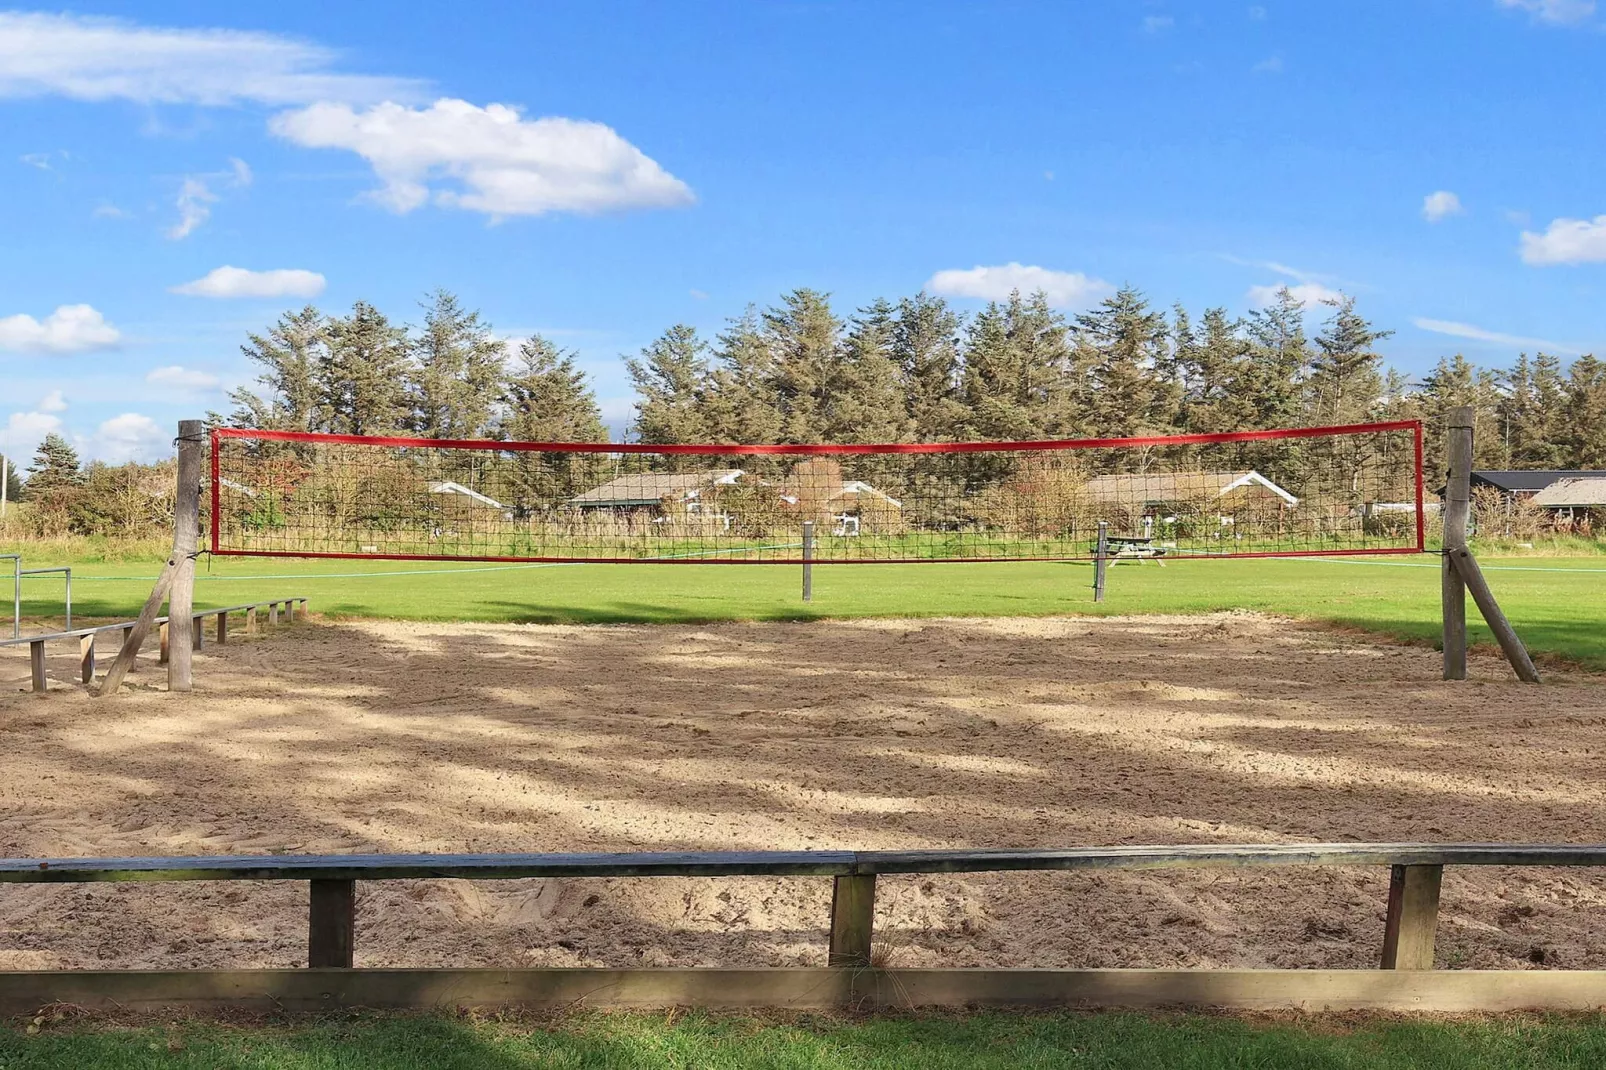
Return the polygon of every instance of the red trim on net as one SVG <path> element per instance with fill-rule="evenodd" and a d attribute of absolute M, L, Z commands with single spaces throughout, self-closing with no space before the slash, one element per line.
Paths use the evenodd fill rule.
<path fill-rule="evenodd" d="M 211 501 L 210 522 L 210 531 L 211 553 L 218 554 L 220 545 L 220 457 L 218 429 L 213 427 L 210 437 L 211 456 L 210 461 L 211 478 L 210 497 Z"/>
<path fill-rule="evenodd" d="M 219 550 L 217 556 L 233 557 L 330 559 L 549 564 L 652 564 L 675 565 L 800 565 L 805 563 L 802 558 L 678 558 L 519 556 L 478 556 L 382 553 L 242 550 Z M 1171 561 L 1267 558 L 1337 557 L 1415 554 L 1420 550 L 1413 546 L 1385 548 L 1180 554 Z M 809 563 L 815 565 L 844 564 L 965 564 L 1080 561 L 1092 560 L 1091 554 L 1065 556 L 916 558 L 858 558 L 812 559 Z"/>
<path fill-rule="evenodd" d="M 1414 443 L 1415 491 L 1417 552 L 1426 552 L 1426 530 L 1424 488 L 1424 439 L 1423 426 L 1419 420 L 1415 426 Z"/>
<path fill-rule="evenodd" d="M 706 455 L 754 454 L 794 455 L 921 454 L 1083 449 L 1231 443 L 1358 434 L 1413 429 L 1420 433 L 1421 421 L 1405 420 L 1392 422 L 1208 434 L 1006 442 L 948 442 L 926 443 L 744 445 L 736 444 L 553 443 L 487 440 L 462 440 L 350 435 L 217 427 L 213 433 L 221 437 L 275 441 L 514 452 L 558 452 L 619 454 Z"/>

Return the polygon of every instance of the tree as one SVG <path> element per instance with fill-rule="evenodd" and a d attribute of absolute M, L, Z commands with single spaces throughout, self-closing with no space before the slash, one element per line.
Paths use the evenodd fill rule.
<path fill-rule="evenodd" d="M 1447 466 L 1445 422 L 1450 408 L 1470 405 L 1474 410 L 1474 466 L 1482 468 L 1496 467 L 1501 462 L 1505 447 L 1499 426 L 1498 408 L 1500 396 L 1498 379 L 1492 371 L 1481 369 L 1458 354 L 1451 358 L 1441 358 L 1432 372 L 1425 376 L 1417 395 L 1420 406 L 1419 417 L 1424 421 L 1425 465 L 1427 472 L 1443 473 Z"/>
<path fill-rule="evenodd" d="M 1375 328 L 1355 311 L 1356 298 L 1346 295 L 1340 299 L 1326 301 L 1335 310 L 1315 339 L 1317 351 L 1311 363 L 1310 387 L 1313 413 L 1317 422 L 1343 424 L 1363 421 L 1373 414 L 1382 396 L 1381 357 L 1374 349 L 1377 342 L 1392 336 L 1394 332 Z"/>
<path fill-rule="evenodd" d="M 328 362 L 328 322 L 319 310 L 310 305 L 297 312 L 287 312 L 263 335 L 252 334 L 241 350 L 247 359 L 264 370 L 257 380 L 263 394 L 241 387 L 228 395 L 237 407 L 228 420 L 236 426 L 303 431 L 328 430 L 330 402 L 323 379 Z"/>
<path fill-rule="evenodd" d="M 906 393 L 893 352 L 895 307 L 883 299 L 859 311 L 849 324 L 835 385 L 824 406 L 825 441 L 837 442 L 902 442 L 911 440 L 915 427 L 906 409 Z"/>
<path fill-rule="evenodd" d="M 774 387 L 773 359 L 762 332 L 757 312 L 750 307 L 742 316 L 732 320 L 726 330 L 717 337 L 716 365 L 702 394 L 701 414 L 712 439 L 717 442 L 762 444 L 780 442 L 784 429 L 784 419 Z"/>
<path fill-rule="evenodd" d="M 966 334 L 961 395 L 969 412 L 964 426 L 968 437 L 999 440 L 1017 440 L 1067 436 L 1082 427 L 1067 324 L 1039 291 L 1026 300 L 1016 291 L 1005 304 L 990 303 L 970 324 Z"/>
<path fill-rule="evenodd" d="M 25 489 L 29 498 L 37 500 L 41 496 L 60 490 L 82 486 L 84 479 L 77 453 L 69 443 L 57 433 L 48 433 L 40 445 L 30 466 Z"/>
<path fill-rule="evenodd" d="M 914 425 L 916 438 L 921 441 L 954 441 L 968 414 L 959 396 L 961 371 L 959 342 L 962 320 L 942 299 L 922 293 L 898 301 L 896 316 L 891 320 L 890 357 L 901 369 L 908 414 Z"/>
<path fill-rule="evenodd" d="M 520 344 L 517 369 L 507 376 L 501 400 L 505 409 L 498 430 L 508 440 L 543 442 L 607 442 L 608 434 L 594 395 L 572 352 L 565 352 L 540 335 L 533 335 Z"/>
<path fill-rule="evenodd" d="M 412 420 L 406 394 L 410 365 L 406 334 L 369 303 L 357 301 L 348 317 L 329 321 L 329 342 L 319 369 L 331 432 L 364 435 L 390 435 L 406 429 Z"/>
<path fill-rule="evenodd" d="M 798 443 L 821 442 L 827 430 L 826 405 L 839 384 L 841 367 L 840 336 L 842 324 L 830 308 L 828 295 L 808 289 L 797 289 L 785 295 L 780 306 L 770 308 L 761 315 L 763 343 L 768 350 L 772 393 L 780 413 L 782 441 Z"/>
<path fill-rule="evenodd" d="M 1168 325 L 1163 314 L 1150 308 L 1143 294 L 1127 285 L 1094 309 L 1075 318 L 1082 365 L 1088 374 L 1087 407 L 1091 432 L 1101 436 L 1131 436 L 1163 426 L 1171 395 L 1157 372 L 1167 358 Z"/>
<path fill-rule="evenodd" d="M 1583 469 L 1606 469 L 1606 363 L 1590 355 L 1580 356 L 1572 365 L 1567 382 L 1564 412 L 1566 444 L 1568 448 L 1570 466 Z"/>
<path fill-rule="evenodd" d="M 4 458 L 6 497 L 10 502 L 16 502 L 22 497 L 23 485 L 18 465 L 3 454 L 0 454 L 0 458 Z"/>
<path fill-rule="evenodd" d="M 709 374 L 708 347 L 692 326 L 677 324 L 669 329 L 636 357 L 625 358 L 625 364 L 637 396 L 634 435 L 638 442 L 658 444 L 691 443 L 706 440 L 710 434 L 701 405 L 701 394 Z"/>
<path fill-rule="evenodd" d="M 465 312 L 454 295 L 443 289 L 434 291 L 425 307 L 424 325 L 411 345 L 412 369 L 410 389 L 413 426 L 420 435 L 433 438 L 476 438 L 485 436 L 491 428 L 494 407 L 501 391 L 505 346 L 476 312 Z"/>
<path fill-rule="evenodd" d="M 1303 303 L 1285 286 L 1280 288 L 1270 305 L 1250 312 L 1243 325 L 1250 347 L 1236 383 L 1236 392 L 1241 399 L 1248 428 L 1262 429 L 1292 426 L 1300 421 L 1300 392 L 1310 364 L 1309 344 L 1304 330 Z"/>
<path fill-rule="evenodd" d="M 1177 413 L 1177 424 L 1181 431 L 1192 433 L 1219 433 L 1245 429 L 1253 425 L 1256 407 L 1242 394 L 1250 344 L 1240 333 L 1241 323 L 1229 318 L 1225 308 L 1207 308 L 1197 329 L 1191 329 L 1179 309 L 1174 321 L 1171 363 L 1180 392 Z"/>

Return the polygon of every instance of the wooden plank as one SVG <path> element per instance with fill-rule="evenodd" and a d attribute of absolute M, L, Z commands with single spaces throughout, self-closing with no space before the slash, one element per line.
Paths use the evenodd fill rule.
<path fill-rule="evenodd" d="M 1470 551 L 1464 548 L 1447 552 L 1445 559 L 1453 564 L 1467 590 L 1472 594 L 1475 603 L 1519 679 L 1524 682 L 1539 683 L 1540 677 L 1524 644 L 1501 610 L 1478 564 Z"/>
<path fill-rule="evenodd" d="M 81 682 L 87 685 L 93 683 L 96 667 L 95 634 L 88 634 L 80 637 L 80 670 Z"/>
<path fill-rule="evenodd" d="M 314 879 L 310 883 L 308 942 L 308 961 L 311 968 L 351 968 L 353 964 L 355 933 L 355 880 Z"/>
<path fill-rule="evenodd" d="M 189 692 L 192 688 L 192 668 L 193 636 L 199 632 L 192 614 L 195 566 L 199 531 L 199 502 L 203 455 L 205 451 L 204 424 L 198 420 L 179 421 L 174 522 L 174 554 L 181 562 L 169 595 L 169 626 L 173 631 L 172 644 L 168 652 L 168 690 L 174 692 Z"/>
<path fill-rule="evenodd" d="M 1474 410 L 1470 405 L 1451 408 L 1447 418 L 1448 473 L 1443 514 L 1443 549 L 1448 553 L 1466 546 L 1468 520 L 1470 509 L 1470 477 L 1473 460 L 1473 432 Z M 1443 675 L 1446 680 L 1464 680 L 1467 676 L 1466 650 L 1465 591 L 1462 577 L 1447 558 L 1441 566 L 1441 588 Z"/>
<path fill-rule="evenodd" d="M 30 644 L 30 664 L 31 684 L 33 692 L 44 693 L 47 689 L 47 678 L 45 662 L 44 641 L 35 641 Z"/>
<path fill-rule="evenodd" d="M 1434 951 L 1442 871 L 1442 867 L 1435 865 L 1394 865 L 1391 874 L 1382 961 L 1383 969 L 1414 970 L 1429 970 L 1433 968 Z"/>
<path fill-rule="evenodd" d="M 115 693 L 120 689 L 123 678 L 132 667 L 177 573 L 179 565 L 177 558 L 170 556 L 135 622 L 124 629 L 124 639 L 119 653 L 95 694 L 100 697 Z"/>
<path fill-rule="evenodd" d="M 1364 1011 L 1457 1014 L 1523 1011 L 1591 1012 L 1606 1004 L 1606 971 L 1488 971 L 1055 969 L 936 969 L 850 970 L 802 967 L 761 969 L 326 969 L 0 972 L 0 1016 L 32 1014 L 41 1006 L 60 1003 L 105 1013 L 189 1010 L 324 1011 L 343 1008 L 434 1010 L 506 1007 L 537 1009 L 710 1007 L 818 1010 L 839 1008 L 906 1009 L 917 1007 L 1014 1006 L 1151 1009 L 1192 1007 L 1250 1011 Z"/>
<path fill-rule="evenodd" d="M 216 618 L 216 640 L 219 646 L 225 645 L 227 641 L 228 629 L 228 611 L 218 612 Z"/>
<path fill-rule="evenodd" d="M 1349 865 L 1394 865 L 1606 866 L 1606 845 L 1334 844 L 1326 845 L 1168 845 L 1052 850 L 896 852 L 717 852 L 277 855 L 111 858 L 0 859 L 0 883 L 64 883 L 110 881 L 384 879 L 442 878 L 485 879 L 579 876 L 841 876 L 880 873 L 917 873 Z"/>
<path fill-rule="evenodd" d="M 834 877 L 829 938 L 828 963 L 830 967 L 864 969 L 871 965 L 876 876 L 870 874 Z"/>

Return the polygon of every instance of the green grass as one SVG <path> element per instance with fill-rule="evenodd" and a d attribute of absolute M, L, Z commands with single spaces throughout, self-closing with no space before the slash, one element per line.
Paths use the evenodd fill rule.
<path fill-rule="evenodd" d="M 0 1029 L 0 1070 L 47 1068 L 270 1068 L 274 1070 L 386 1068 L 510 1070 L 517 1068 L 744 1068 L 904 1068 L 971 1070 L 1028 1067 L 1146 1068 L 1311 1068 L 1482 1070 L 1598 1067 L 1606 1063 L 1606 1021 L 1599 1016 L 1546 1018 L 1516 1017 L 1454 1021 L 1322 1018 L 1261 1021 L 1205 1016 L 1065 1013 L 1023 1014 L 993 1012 L 958 1016 L 894 1015 L 863 1019 L 583 1014 L 539 1025 L 436 1017 L 375 1016 L 242 1027 L 195 1021 L 143 1028 L 67 1027 L 30 1036 Z"/>
<path fill-rule="evenodd" d="M 797 566 L 723 565 L 562 565 L 488 566 L 371 561 L 318 561 L 221 558 L 201 562 L 195 604 L 216 606 L 289 595 L 309 595 L 316 613 L 427 620 L 547 622 L 699 622 L 734 619 L 778 620 L 820 617 L 1175 613 L 1243 608 L 1329 622 L 1414 641 L 1432 642 L 1439 632 L 1438 558 L 1414 555 L 1394 558 L 1177 560 L 1165 566 L 1125 563 L 1112 567 L 1106 603 L 1091 602 L 1091 567 L 1085 563 L 913 564 L 815 567 L 813 603 L 800 602 Z M 1534 651 L 1606 669 L 1606 565 L 1599 557 L 1485 558 L 1485 568 L 1504 609 Z M 75 564 L 75 608 L 82 617 L 125 618 L 137 611 L 158 568 L 157 562 L 80 561 Z M 60 613 L 60 578 L 26 580 L 24 614 L 42 617 Z M 1472 610 L 1474 642 L 1492 641 Z M 64 563 L 46 553 L 30 557 L 30 565 Z"/>

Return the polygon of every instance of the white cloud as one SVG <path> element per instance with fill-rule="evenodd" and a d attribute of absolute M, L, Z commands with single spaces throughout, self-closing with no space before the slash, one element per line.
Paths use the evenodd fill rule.
<path fill-rule="evenodd" d="M 1264 6 L 1258 5 L 1252 5 L 1247 10 L 1248 17 L 1254 21 L 1264 20 L 1267 16 L 1267 10 Z"/>
<path fill-rule="evenodd" d="M 253 182 L 253 175 L 248 165 L 238 158 L 229 157 L 230 169 L 226 171 L 185 176 L 176 204 L 180 214 L 179 222 L 167 231 L 169 239 L 180 240 L 186 237 L 210 217 L 211 206 L 220 199 L 211 186 L 211 182 L 220 182 L 230 188 L 245 188 Z"/>
<path fill-rule="evenodd" d="M 693 288 L 688 292 L 693 299 L 701 301 L 708 299 L 710 295 L 706 292 L 702 290 Z"/>
<path fill-rule="evenodd" d="M 148 416 L 135 413 L 125 413 L 102 422 L 90 439 L 81 444 L 80 451 L 86 458 L 116 464 L 132 461 L 149 462 L 171 455 L 173 432 L 164 428 Z"/>
<path fill-rule="evenodd" d="M 48 434 L 61 432 L 63 426 L 60 417 L 48 413 L 35 411 L 12 413 L 3 428 L 0 428 L 0 453 L 4 453 L 18 465 L 25 467 L 34 451 Z"/>
<path fill-rule="evenodd" d="M 1421 211 L 1424 218 L 1430 222 L 1438 222 L 1450 216 L 1461 214 L 1464 209 L 1457 195 L 1450 191 L 1440 190 L 1427 195 L 1424 199 Z"/>
<path fill-rule="evenodd" d="M 1521 235 L 1520 255 L 1525 263 L 1538 266 L 1606 261 L 1606 213 L 1591 220 L 1563 218 L 1553 220 L 1542 235 L 1524 230 Z"/>
<path fill-rule="evenodd" d="M 42 321 L 22 313 L 0 319 L 0 350 L 66 354 L 116 347 L 121 339 L 120 332 L 105 320 L 101 313 L 87 304 L 60 306 Z"/>
<path fill-rule="evenodd" d="M 367 159 L 384 186 L 369 196 L 394 211 L 405 214 L 429 202 L 502 216 L 540 214 L 554 211 L 589 212 L 687 205 L 695 199 L 689 187 L 604 124 L 554 117 L 527 120 L 514 108 L 496 103 L 480 108 L 463 100 L 443 99 L 418 110 L 388 102 L 361 112 L 345 104 L 322 103 L 274 116 L 269 127 L 278 135 L 304 147 L 347 149 Z"/>
<path fill-rule="evenodd" d="M 340 56 L 333 50 L 276 34 L 218 29 L 184 29 L 144 26 L 120 19 L 65 14 L 0 12 L 0 98 L 58 95 L 86 101 L 129 100 L 145 104 L 188 104 L 226 106 L 249 102 L 283 106 L 325 101 L 364 103 L 417 97 L 421 86 L 414 80 L 336 73 L 331 69 Z"/>
<path fill-rule="evenodd" d="M 1143 28 L 1146 32 L 1155 33 L 1169 29 L 1174 26 L 1174 18 L 1168 15 L 1150 15 L 1143 18 Z"/>
<path fill-rule="evenodd" d="M 239 298 L 316 297 L 326 286 L 326 278 L 318 273 L 301 269 L 281 269 L 255 271 L 226 265 L 215 269 L 199 279 L 169 289 L 176 294 L 214 298 Z"/>
<path fill-rule="evenodd" d="M 130 218 L 130 213 L 109 202 L 98 205 L 92 212 L 93 218 L 118 219 Z"/>
<path fill-rule="evenodd" d="M 1251 73 L 1262 73 L 1273 74 L 1282 73 L 1284 69 L 1284 62 L 1281 56 L 1272 56 L 1254 64 L 1251 68 Z"/>
<path fill-rule="evenodd" d="M 20 157 L 20 162 L 35 168 L 48 171 L 52 169 L 52 153 L 29 153 Z"/>
<path fill-rule="evenodd" d="M 1488 330 L 1464 323 L 1417 317 L 1412 320 L 1413 325 L 1425 331 L 1461 338 L 1520 348 L 1540 349 L 1554 354 L 1575 356 L 1581 353 L 1580 348 L 1537 338 L 1519 336 Z"/>
<path fill-rule="evenodd" d="M 68 405 L 61 390 L 57 389 L 49 392 L 35 407 L 37 412 L 44 413 L 58 413 L 66 410 Z"/>
<path fill-rule="evenodd" d="M 1341 301 L 1344 295 L 1339 291 L 1316 282 L 1303 282 L 1287 287 L 1292 296 L 1308 309 L 1313 309 L 1317 306 L 1329 301 Z M 1254 285 L 1249 288 L 1247 298 L 1251 307 L 1260 308 L 1267 307 L 1276 302 L 1278 293 L 1287 284 L 1278 283 L 1263 285 Z"/>
<path fill-rule="evenodd" d="M 1066 272 L 1012 262 L 1004 265 L 938 271 L 925 284 L 927 289 L 938 294 L 995 301 L 1007 300 L 1014 291 L 1026 294 L 1043 291 L 1049 302 L 1056 307 L 1085 307 L 1114 292 L 1114 287 L 1102 280 L 1077 272 Z"/>
<path fill-rule="evenodd" d="M 1498 6 L 1526 11 L 1536 20 L 1553 24 L 1566 25 L 1581 23 L 1591 18 L 1596 12 L 1596 0 L 1497 0 Z"/>
<path fill-rule="evenodd" d="M 177 365 L 155 368 L 146 374 L 146 383 L 185 391 L 200 392 L 215 390 L 220 384 L 219 378 L 210 373 Z"/>

